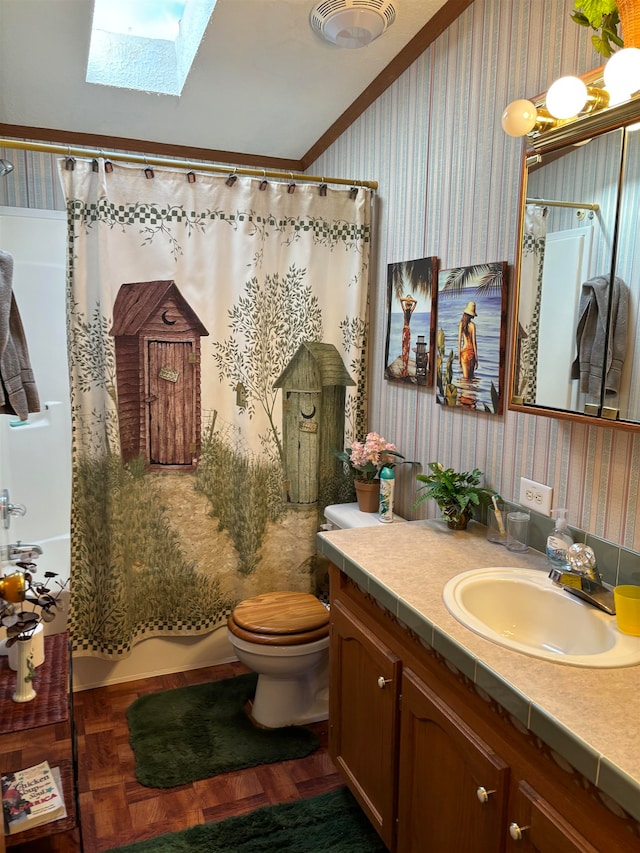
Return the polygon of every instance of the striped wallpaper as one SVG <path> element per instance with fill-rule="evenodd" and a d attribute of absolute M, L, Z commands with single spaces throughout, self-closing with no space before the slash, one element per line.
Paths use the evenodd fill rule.
<path fill-rule="evenodd" d="M 522 143 L 504 135 L 499 122 L 504 106 L 516 97 L 532 97 L 546 90 L 552 81 L 563 74 L 588 72 L 603 63 L 590 44 L 589 33 L 569 20 L 574 0 L 476 0 L 451 27 L 392 85 L 312 167 L 313 172 L 379 180 L 377 264 L 373 289 L 370 426 L 394 442 L 407 457 L 425 464 L 433 459 L 464 470 L 477 466 L 485 472 L 486 482 L 508 500 L 517 501 L 521 475 L 554 486 L 554 505 L 568 507 L 570 525 L 630 550 L 640 551 L 638 492 L 640 436 L 604 427 L 590 427 L 548 418 L 508 412 L 498 417 L 437 406 L 433 389 L 409 389 L 383 379 L 386 319 L 386 264 L 435 254 L 442 269 L 487 261 L 515 261 Z M 414 478 L 405 465 L 398 473 L 398 512 L 413 518 Z M 435 506 L 425 502 L 420 512 L 437 515 Z"/>
<path fill-rule="evenodd" d="M 377 253 L 373 259 L 370 407 L 370 427 L 396 443 L 406 457 L 425 464 L 433 459 L 464 470 L 476 466 L 485 472 L 486 483 L 508 500 L 517 501 L 521 475 L 554 486 L 554 505 L 568 507 L 570 524 L 632 551 L 640 551 L 638 476 L 640 469 L 640 435 L 511 412 L 496 417 L 437 406 L 433 389 L 409 388 L 383 379 L 386 324 L 386 264 L 435 254 L 442 269 L 487 261 L 515 261 L 522 142 L 506 137 L 499 124 L 504 106 L 516 97 L 534 97 L 562 74 L 587 72 L 602 63 L 589 42 L 589 34 L 569 20 L 574 0 L 477 0 L 309 169 L 313 173 L 378 180 L 377 209 Z M 0 183 L 0 204 L 60 209 L 64 207 L 52 157 L 28 152 L 0 151 L 15 163 L 15 172 Z M 397 511 L 411 519 L 416 486 L 412 471 L 404 465 L 398 470 Z M 435 507 L 425 501 L 420 512 L 436 515 Z"/>

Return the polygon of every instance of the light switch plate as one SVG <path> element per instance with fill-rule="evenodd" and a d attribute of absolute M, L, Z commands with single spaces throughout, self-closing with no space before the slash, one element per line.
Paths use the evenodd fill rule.
<path fill-rule="evenodd" d="M 550 516 L 551 512 L 553 492 L 552 487 L 541 484 L 527 478 L 521 477 L 519 503 L 526 508 L 545 515 Z"/>

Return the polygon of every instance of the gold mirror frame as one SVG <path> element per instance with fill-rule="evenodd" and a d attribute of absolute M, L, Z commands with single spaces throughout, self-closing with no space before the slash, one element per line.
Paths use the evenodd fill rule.
<path fill-rule="evenodd" d="M 611 410 L 606 407 L 585 407 L 585 413 L 552 408 L 544 405 L 524 403 L 523 398 L 514 394 L 514 384 L 517 380 L 516 372 L 522 257 L 525 217 L 527 178 L 527 168 L 540 162 L 542 156 L 573 146 L 618 129 L 640 122 L 640 91 L 630 99 L 620 104 L 605 107 L 574 119 L 559 122 L 552 128 L 532 131 L 526 138 L 526 146 L 522 160 L 520 187 L 518 237 L 516 257 L 516 280 L 515 303 L 513 307 L 510 346 L 510 365 L 508 407 L 510 411 L 569 420 L 580 423 L 612 427 L 632 431 L 640 431 L 640 422 L 617 420 L 617 410 Z M 588 86 L 604 87 L 603 67 L 581 77 Z M 546 92 L 532 100 L 535 106 L 544 109 Z"/>

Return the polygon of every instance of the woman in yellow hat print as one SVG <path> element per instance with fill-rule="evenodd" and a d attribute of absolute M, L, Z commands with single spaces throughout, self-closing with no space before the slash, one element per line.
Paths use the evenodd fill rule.
<path fill-rule="evenodd" d="M 465 380 L 469 380 L 473 379 L 475 371 L 478 365 L 478 355 L 476 337 L 476 326 L 472 319 L 476 317 L 476 303 L 470 300 L 463 311 L 458 330 L 458 355 L 462 376 Z"/>

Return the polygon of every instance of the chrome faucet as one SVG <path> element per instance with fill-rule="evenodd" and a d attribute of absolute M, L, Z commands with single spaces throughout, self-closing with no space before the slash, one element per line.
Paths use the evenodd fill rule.
<path fill-rule="evenodd" d="M 24 544 L 19 540 L 14 544 L 7 545 L 7 554 L 6 559 L 13 561 L 19 561 L 28 562 L 35 559 L 43 553 L 42 548 L 36 544 Z"/>
<path fill-rule="evenodd" d="M 552 568 L 548 576 L 553 583 L 611 615 L 615 615 L 615 606 L 613 592 L 605 587 L 596 565 L 595 554 L 590 547 L 581 543 L 577 543 L 570 546 L 567 552 L 567 568 Z"/>

